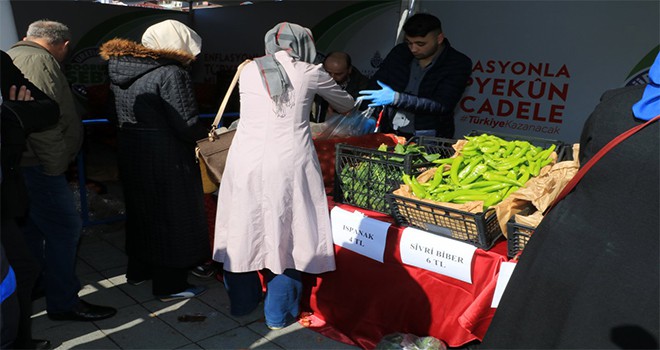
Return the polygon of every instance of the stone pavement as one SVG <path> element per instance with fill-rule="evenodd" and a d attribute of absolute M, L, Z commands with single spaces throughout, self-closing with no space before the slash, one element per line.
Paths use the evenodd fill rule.
<path fill-rule="evenodd" d="M 95 322 L 53 321 L 46 317 L 44 297 L 35 301 L 33 307 L 33 337 L 41 339 L 49 339 L 55 349 L 360 349 L 333 340 L 295 323 L 281 330 L 271 331 L 263 323 L 263 310 L 258 310 L 252 314 L 241 318 L 232 317 L 228 312 L 229 301 L 223 285 L 214 278 L 202 279 L 190 275 L 189 281 L 194 284 L 204 284 L 209 288 L 201 297 L 164 303 L 152 297 L 150 281 L 135 287 L 126 283 L 125 270 L 127 259 L 124 249 L 124 233 L 122 221 L 112 224 L 92 226 L 85 229 L 81 239 L 77 272 L 83 287 L 80 294 L 85 301 L 116 307 L 119 313 L 112 318 Z M 184 322 L 180 316 L 200 316 L 203 320 L 195 322 Z"/>

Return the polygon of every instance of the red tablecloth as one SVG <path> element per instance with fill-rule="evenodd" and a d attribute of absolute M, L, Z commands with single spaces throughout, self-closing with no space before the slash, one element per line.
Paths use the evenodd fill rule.
<path fill-rule="evenodd" d="M 383 336 L 396 332 L 411 333 L 420 336 L 430 335 L 442 340 L 452 347 L 457 347 L 474 340 L 481 340 L 495 312 L 490 306 L 501 262 L 507 260 L 506 241 L 501 238 L 489 252 L 477 248 L 473 261 L 472 284 L 402 263 L 399 248 L 403 228 L 393 225 L 388 230 L 383 264 L 371 259 L 335 245 L 337 271 L 318 275 L 309 275 L 305 281 L 306 294 L 303 306 L 314 315 L 306 318 L 311 322 L 310 328 L 331 338 L 366 349 L 373 349 Z M 383 221 L 392 222 L 392 218 L 384 214 L 358 209 L 370 217 Z M 338 203 L 341 208 L 352 211 L 358 208 Z M 329 208 L 333 208 L 335 204 L 329 198 Z"/>

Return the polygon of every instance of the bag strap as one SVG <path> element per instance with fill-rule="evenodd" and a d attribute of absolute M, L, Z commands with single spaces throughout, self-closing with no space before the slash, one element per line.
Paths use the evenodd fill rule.
<path fill-rule="evenodd" d="M 247 59 L 238 66 L 235 74 L 230 84 L 222 102 L 217 113 L 211 128 L 211 132 L 210 130 L 209 135 L 210 137 L 215 131 L 218 127 L 220 122 L 229 99 L 233 91 L 233 90 L 237 83 L 241 72 L 244 66 L 253 60 Z"/>
<path fill-rule="evenodd" d="M 591 169 L 596 162 L 615 146 L 627 138 L 654 122 L 660 119 L 660 114 L 643 124 L 640 124 L 619 135 L 613 139 L 601 149 L 586 163 L 579 170 L 544 213 L 546 214 L 571 191 L 577 184 L 589 169 Z"/>

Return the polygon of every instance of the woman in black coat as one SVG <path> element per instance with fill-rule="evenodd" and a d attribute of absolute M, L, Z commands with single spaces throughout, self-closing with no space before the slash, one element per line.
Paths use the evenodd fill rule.
<path fill-rule="evenodd" d="M 660 124 L 656 121 L 629 137 L 606 153 L 584 176 L 574 189 L 547 214 L 530 239 L 510 280 L 480 349 L 601 349 L 612 348 L 635 349 L 658 349 L 659 334 L 660 216 L 659 212 L 660 194 Z M 582 166 L 616 136 L 660 114 L 660 55 L 654 66 L 656 74 L 648 86 L 632 86 L 606 92 L 584 126 L 580 142 L 580 162 Z M 633 104 L 646 110 L 642 113 L 632 108 Z"/>
<path fill-rule="evenodd" d="M 190 268 L 211 258 L 200 173 L 195 157 L 196 140 L 204 137 L 208 130 L 199 123 L 197 107 L 188 67 L 200 50 L 201 40 L 195 32 L 180 22 L 168 20 L 149 27 L 143 35 L 142 44 L 122 39 L 114 39 L 107 42 L 100 49 L 101 57 L 109 61 L 109 72 L 118 127 L 119 174 L 123 186 L 126 205 L 126 247 L 129 260 L 126 277 L 130 284 L 139 284 L 148 278 L 153 280 L 153 293 L 163 301 L 193 297 L 203 292 L 205 288 L 188 285 L 187 273 Z"/>

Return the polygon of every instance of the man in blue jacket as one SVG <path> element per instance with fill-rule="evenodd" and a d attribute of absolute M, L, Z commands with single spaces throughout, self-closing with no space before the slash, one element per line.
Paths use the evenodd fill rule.
<path fill-rule="evenodd" d="M 382 88 L 378 90 L 361 90 L 361 99 L 370 101 L 369 107 L 383 106 L 383 114 L 380 131 L 385 132 L 393 132 L 404 137 L 419 136 L 434 136 L 452 138 L 454 134 L 453 112 L 465 89 L 472 69 L 472 62 L 470 58 L 453 48 L 443 33 L 440 20 L 431 14 L 419 13 L 410 17 L 403 26 L 406 41 L 394 47 L 387 56 L 371 80 L 370 88 Z"/>

